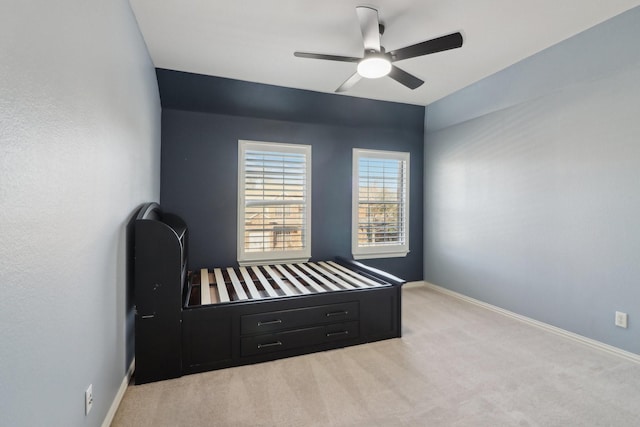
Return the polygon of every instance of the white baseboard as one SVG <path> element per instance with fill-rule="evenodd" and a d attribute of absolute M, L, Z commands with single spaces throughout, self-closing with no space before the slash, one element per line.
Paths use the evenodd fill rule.
<path fill-rule="evenodd" d="M 114 418 L 118 408 L 124 396 L 124 395 L 132 376 L 135 369 L 135 357 L 131 363 L 124 377 L 116 395 L 108 412 L 102 424 L 102 427 L 109 427 L 111 424 Z"/>
<path fill-rule="evenodd" d="M 404 285 L 411 284 L 411 287 L 425 286 L 437 292 L 448 295 L 512 318 L 547 331 L 581 343 L 588 346 L 617 356 L 629 361 L 640 364 L 640 355 L 623 350 L 618 348 L 577 334 L 548 324 L 510 311 L 453 291 L 427 282 L 411 282 Z"/>
<path fill-rule="evenodd" d="M 403 286 L 403 288 L 412 288 L 426 286 L 426 282 L 422 281 L 414 281 L 410 282 L 407 282 L 401 286 Z"/>

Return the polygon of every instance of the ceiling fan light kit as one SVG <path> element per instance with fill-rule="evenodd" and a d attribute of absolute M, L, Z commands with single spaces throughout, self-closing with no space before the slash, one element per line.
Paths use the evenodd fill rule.
<path fill-rule="evenodd" d="M 388 76 L 399 83 L 412 90 L 421 86 L 424 81 L 394 65 L 393 62 L 462 47 L 463 41 L 461 33 L 454 33 L 405 47 L 386 53 L 379 41 L 384 30 L 384 26 L 380 24 L 377 9 L 365 6 L 358 6 L 356 12 L 363 37 L 364 51 L 363 58 L 302 52 L 293 52 L 296 57 L 327 60 L 343 62 L 357 62 L 357 71 L 346 80 L 335 92 L 342 92 L 348 90 L 358 83 L 362 77 L 372 79 Z"/>
<path fill-rule="evenodd" d="M 388 75 L 392 68 L 391 62 L 386 55 L 379 53 L 370 53 L 357 64 L 357 71 L 359 75 L 366 78 L 375 79 Z"/>

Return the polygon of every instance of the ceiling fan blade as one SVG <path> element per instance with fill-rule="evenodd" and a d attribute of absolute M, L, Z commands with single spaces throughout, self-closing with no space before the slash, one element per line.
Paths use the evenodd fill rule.
<path fill-rule="evenodd" d="M 360 6 L 355 8 L 360 24 L 360 26 L 363 37 L 365 51 L 374 50 L 378 53 L 380 50 L 380 35 L 378 14 L 377 10 L 370 7 Z"/>
<path fill-rule="evenodd" d="M 397 61 L 401 60 L 434 53 L 462 47 L 463 41 L 462 34 L 458 32 L 423 42 L 409 46 L 390 52 L 389 52 L 393 61 Z"/>
<path fill-rule="evenodd" d="M 317 59 L 337 61 L 346 62 L 357 62 L 361 60 L 361 58 L 350 57 L 335 55 L 320 54 L 303 52 L 294 52 L 294 56 L 302 58 L 306 58 Z"/>
<path fill-rule="evenodd" d="M 421 86 L 424 82 L 424 81 L 405 71 L 393 65 L 392 68 L 388 76 L 407 87 L 413 90 Z"/>
<path fill-rule="evenodd" d="M 345 81 L 341 86 L 337 88 L 335 92 L 344 92 L 352 88 L 354 85 L 360 81 L 362 77 L 356 72 Z"/>

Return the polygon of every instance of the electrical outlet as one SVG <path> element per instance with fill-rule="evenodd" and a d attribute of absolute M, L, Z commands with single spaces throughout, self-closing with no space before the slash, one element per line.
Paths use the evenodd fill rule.
<path fill-rule="evenodd" d="M 623 312 L 616 311 L 615 316 L 615 325 L 619 327 L 626 328 L 627 328 L 627 314 Z"/>
<path fill-rule="evenodd" d="M 92 384 L 90 384 L 85 392 L 85 415 L 88 415 L 92 407 L 93 401 Z"/>

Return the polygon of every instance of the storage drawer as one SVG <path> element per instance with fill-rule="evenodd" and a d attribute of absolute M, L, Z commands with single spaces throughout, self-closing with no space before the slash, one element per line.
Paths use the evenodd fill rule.
<path fill-rule="evenodd" d="M 340 323 L 268 334 L 246 337 L 241 339 L 241 354 L 243 357 L 269 353 L 325 343 L 348 339 L 357 338 L 359 334 L 359 322 L 354 321 L 352 322 Z"/>
<path fill-rule="evenodd" d="M 257 314 L 245 315 L 241 317 L 241 335 L 246 335 L 280 331 L 291 329 L 300 329 L 306 327 L 330 323 L 358 320 L 359 312 L 359 305 L 358 301 L 309 307 L 288 310 L 268 312 Z"/>

